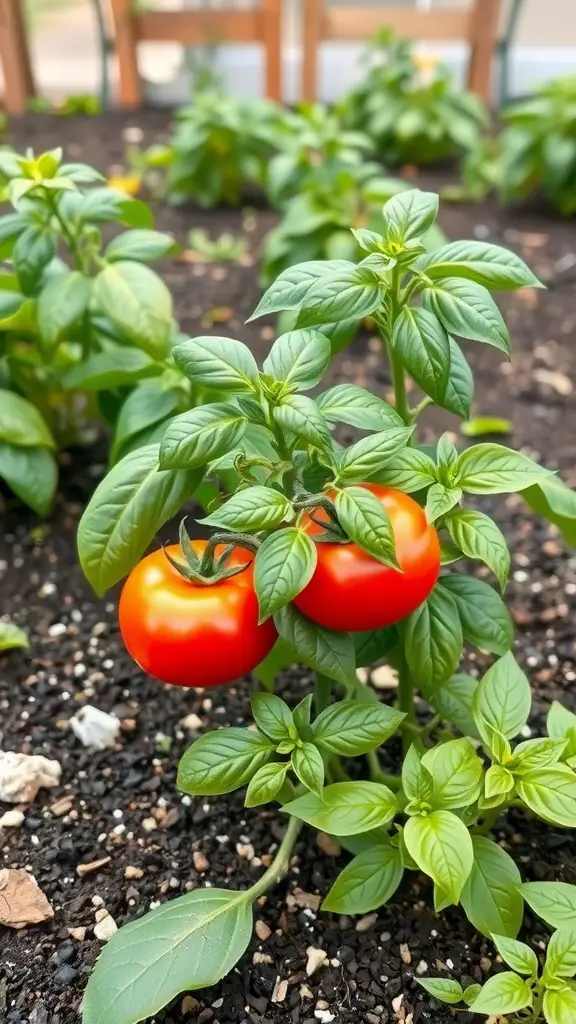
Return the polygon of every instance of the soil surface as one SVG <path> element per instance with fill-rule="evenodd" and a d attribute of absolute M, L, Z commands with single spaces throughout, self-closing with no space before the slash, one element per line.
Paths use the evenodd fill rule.
<path fill-rule="evenodd" d="M 176 763 L 189 742 L 203 730 L 245 722 L 252 683 L 248 678 L 232 689 L 190 693 L 167 688 L 140 673 L 123 649 L 116 622 L 116 593 L 97 601 L 82 576 L 75 553 L 75 528 L 85 503 L 104 469 L 104 450 L 63 456 L 60 492 L 53 515 L 44 523 L 14 502 L 7 503 L 0 540 L 0 610 L 30 632 L 31 650 L 0 655 L 0 738 L 3 748 L 58 758 L 63 770 L 61 786 L 44 791 L 27 807 L 21 829 L 0 829 L 3 866 L 31 870 L 55 910 L 53 922 L 17 932 L 0 927 L 0 1024 L 75 1024 L 84 985 L 101 945 L 93 933 L 97 912 L 105 908 L 119 925 L 192 888 L 209 885 L 242 888 L 252 884 L 280 840 L 284 827 L 280 812 L 243 809 L 241 795 L 192 800 L 176 793 Z M 493 966 L 494 952 L 456 909 L 434 916 L 431 888 L 422 877 L 410 873 L 390 905 L 361 920 L 320 913 L 317 906 L 345 861 L 306 829 L 298 842 L 289 877 L 256 908 L 257 933 L 237 968 L 218 987 L 178 998 L 173 1006 L 153 1019 L 168 1024 L 314 1024 L 321 1022 L 380 1024 L 446 1024 L 454 1014 L 425 995 L 414 980 L 419 974 L 482 981 Z M 442 225 L 450 238 L 482 237 L 510 246 L 527 260 L 549 289 L 502 296 L 500 303 L 512 331 L 515 353 L 512 366 L 487 345 L 465 345 L 477 380 L 476 413 L 504 415 L 513 423 L 511 443 L 560 470 L 575 487 L 576 371 L 574 282 L 576 277 L 574 228 L 536 209 L 501 210 L 489 204 L 443 208 Z M 552 527 L 534 519 L 519 498 L 498 502 L 498 517 L 513 552 L 513 573 L 508 596 L 518 628 L 517 655 L 535 685 L 533 730 L 540 730 L 550 700 L 559 699 L 574 709 L 576 560 Z M 215 309 L 227 308 L 227 320 L 213 330 L 241 338 L 262 358 L 273 336 L 271 323 L 243 325 L 260 296 L 253 266 L 191 264 L 176 256 L 162 268 L 183 330 L 191 335 L 210 332 Z M 168 129 L 166 113 L 148 112 L 128 117 L 110 114 L 98 119 L 29 116 L 13 127 L 13 145 L 40 151 L 62 143 L 69 158 L 86 160 L 107 173 L 123 160 L 122 128 L 140 125 L 147 143 L 160 139 Z M 526 878 L 576 881 L 576 855 L 571 834 L 513 816 L 497 826 L 496 835 L 514 854 Z M 246 235 L 254 263 L 262 236 L 275 220 L 270 211 L 204 211 L 157 207 L 157 227 L 173 232 L 184 247 L 190 227 Z M 375 340 L 365 335 L 334 362 L 331 382 L 352 379 L 386 396 L 391 382 Z M 85 702 L 117 715 L 123 724 L 117 748 L 95 753 L 82 747 L 69 728 L 69 719 Z M 310 680 L 304 671 L 283 676 L 278 691 L 293 704 L 309 689 Z M 308 946 L 324 949 L 329 962 L 309 977 L 305 971 Z M 451 416 L 426 420 L 426 432 L 459 428 Z M 525 937 L 543 943 L 543 928 L 527 913 Z M 466 669 L 478 673 L 482 658 L 468 654 Z M 418 183 L 436 188 L 440 179 L 428 173 Z M 101 860 L 102 867 L 86 871 L 81 867 Z"/>

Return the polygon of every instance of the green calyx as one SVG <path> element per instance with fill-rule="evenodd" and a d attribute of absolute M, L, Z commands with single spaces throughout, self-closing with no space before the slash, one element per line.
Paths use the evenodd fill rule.
<path fill-rule="evenodd" d="M 210 586 L 240 574 L 249 567 L 251 561 L 228 567 L 226 564 L 235 547 L 240 546 L 256 553 L 259 545 L 257 538 L 245 534 L 222 533 L 212 535 L 201 557 L 194 549 L 186 529 L 186 518 L 181 521 L 179 532 L 179 539 L 184 562 L 176 561 L 164 547 L 164 554 L 175 570 L 185 579 L 194 584 Z M 223 552 L 216 557 L 216 546 L 225 545 Z"/>

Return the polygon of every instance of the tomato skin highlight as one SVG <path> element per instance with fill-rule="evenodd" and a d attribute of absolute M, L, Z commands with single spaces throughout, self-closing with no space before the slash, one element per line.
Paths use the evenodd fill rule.
<path fill-rule="evenodd" d="M 423 603 L 437 582 L 440 569 L 440 545 L 436 530 L 427 523 L 424 511 L 410 496 L 396 490 L 372 483 L 359 484 L 377 496 L 388 513 L 394 533 L 397 558 L 403 572 L 382 564 L 353 542 L 341 544 L 326 542 L 317 543 L 318 563 L 312 580 L 294 600 L 294 604 L 310 619 L 327 628 L 339 631 L 360 631 L 383 628 L 404 619 Z M 322 532 L 322 528 L 306 516 L 300 525 L 312 536 Z M 315 512 L 316 519 L 328 521 L 327 513 L 320 509 Z"/>
<path fill-rule="evenodd" d="M 141 669 L 163 682 L 180 687 L 212 687 L 232 682 L 253 670 L 269 653 L 278 636 L 272 619 L 258 626 L 258 603 L 253 584 L 253 564 L 242 573 L 211 585 L 195 584 L 183 578 L 169 562 L 161 548 L 142 559 L 132 571 L 123 588 L 119 604 L 119 625 L 126 648 Z M 253 554 L 237 547 L 227 559 L 227 567 L 253 561 Z M 177 561 L 183 562 L 180 546 L 172 545 L 166 549 Z M 193 549 L 201 555 L 208 543 L 204 540 L 192 540 Z M 216 557 L 223 551 L 221 547 L 216 549 Z"/>

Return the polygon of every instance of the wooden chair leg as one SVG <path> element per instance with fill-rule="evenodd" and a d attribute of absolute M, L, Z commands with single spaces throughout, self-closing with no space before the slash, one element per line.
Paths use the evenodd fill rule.
<path fill-rule="evenodd" d="M 492 95 L 492 72 L 497 43 L 501 9 L 501 0 L 476 0 L 473 15 L 473 22 L 468 79 L 469 88 L 483 98 L 487 104 L 491 105 Z"/>
<path fill-rule="evenodd" d="M 119 79 L 118 105 L 123 108 L 133 109 L 142 106 L 142 93 L 137 56 L 137 35 L 136 35 L 132 0 L 111 0 L 111 8 L 114 30 L 115 49 L 118 61 Z"/>
<path fill-rule="evenodd" d="M 263 24 L 263 42 L 265 54 L 265 86 L 266 96 L 270 99 L 281 102 L 283 93 L 282 84 L 282 42 L 281 5 L 280 0 L 261 0 Z"/>
<path fill-rule="evenodd" d="M 5 87 L 4 104 L 7 113 L 18 116 L 25 113 L 29 98 L 35 95 L 35 88 L 27 39 L 24 17 L 21 0 L 0 0 L 0 59 L 2 63 Z"/>
<path fill-rule="evenodd" d="M 319 49 L 322 39 L 322 21 L 324 13 L 324 0 L 306 0 L 302 6 L 303 28 L 303 54 L 301 91 L 303 101 L 312 102 L 317 98 L 318 82 Z"/>

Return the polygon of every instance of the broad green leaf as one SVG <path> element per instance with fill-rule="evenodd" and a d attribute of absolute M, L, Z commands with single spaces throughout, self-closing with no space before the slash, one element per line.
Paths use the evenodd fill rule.
<path fill-rule="evenodd" d="M 12 391 L 0 389 L 0 442 L 6 442 L 10 445 L 29 448 L 45 448 L 54 449 L 56 445 L 51 433 L 41 414 L 31 402 Z"/>
<path fill-rule="evenodd" d="M 405 448 L 413 432 L 413 428 L 399 427 L 393 427 L 362 439 L 344 451 L 341 456 L 338 468 L 338 480 L 342 483 L 347 484 L 363 482 L 373 476 L 392 461 L 400 451 Z"/>
<path fill-rule="evenodd" d="M 359 229 L 351 229 L 352 233 L 358 244 L 363 250 L 372 253 L 380 253 L 385 245 L 385 240 L 382 235 L 369 229 L 361 228 Z"/>
<path fill-rule="evenodd" d="M 252 935 L 253 921 L 251 904 L 245 893 L 222 889 L 199 889 L 165 904 L 121 928 L 103 948 L 89 981 L 83 1000 L 83 1024 L 135 1024 L 157 1013 L 180 993 L 213 985 L 228 974 L 247 948 Z"/>
<path fill-rule="evenodd" d="M 494 933 L 515 938 L 521 927 L 523 915 L 523 900 L 520 891 L 521 876 L 516 864 L 509 854 L 493 841 L 483 836 L 477 835 L 472 837 L 474 860 L 472 869 L 462 891 L 461 902 L 465 912 L 473 927 L 487 937 Z"/>
<path fill-rule="evenodd" d="M 53 233 L 45 224 L 36 224 L 26 228 L 17 238 L 11 256 L 12 262 L 17 275 L 22 293 L 27 296 L 35 296 L 39 291 L 41 286 L 43 271 L 53 258 L 55 254 L 55 245 Z"/>
<path fill-rule="evenodd" d="M 419 491 L 433 484 L 437 478 L 437 467 L 433 460 L 426 454 L 416 448 L 406 447 L 397 454 L 392 462 L 372 476 L 372 481 L 395 488 L 409 494 Z"/>
<path fill-rule="evenodd" d="M 326 629 L 314 623 L 291 606 L 279 610 L 273 619 L 281 637 L 293 647 L 301 661 L 347 687 L 355 673 L 355 650 L 352 636 L 348 633 L 341 633 Z"/>
<path fill-rule="evenodd" d="M 11 622 L 0 619 L 0 651 L 4 651 L 17 648 L 29 648 L 28 636 L 24 631 Z"/>
<path fill-rule="evenodd" d="M 65 274 L 59 274 L 49 279 L 37 298 L 36 309 L 36 318 L 39 334 L 46 349 L 51 352 L 68 328 L 78 320 L 86 311 L 90 294 L 89 280 L 80 271 L 72 271 Z"/>
<path fill-rule="evenodd" d="M 475 437 L 490 434 L 512 434 L 512 425 L 511 421 L 501 417 L 481 416 L 475 416 L 461 425 L 460 429 L 463 435 L 467 437 Z"/>
<path fill-rule="evenodd" d="M 484 985 L 476 999 L 469 1007 L 471 1012 L 480 1014 L 498 1016 L 516 1013 L 520 1010 L 533 1005 L 533 995 L 528 983 L 512 972 L 504 972 L 490 978 Z"/>
<path fill-rule="evenodd" d="M 391 341 L 394 350 L 402 360 L 404 366 L 410 375 L 426 394 L 439 404 L 444 400 L 450 369 L 450 352 L 449 337 L 444 328 L 434 316 L 423 308 L 404 307 L 394 324 Z"/>
<path fill-rule="evenodd" d="M 319 278 L 331 275 L 334 271 L 348 270 L 355 266 L 347 260 L 337 260 L 324 261 L 320 260 L 301 263 L 290 267 L 279 275 L 275 281 L 265 293 L 248 322 L 261 316 L 285 310 L 298 309 L 303 305 L 310 290 Z"/>
<path fill-rule="evenodd" d="M 117 220 L 121 223 L 134 228 L 153 228 L 153 218 L 150 208 L 142 201 L 130 196 L 118 189 L 103 186 L 88 190 L 81 196 L 81 203 L 77 212 L 79 219 L 84 222 L 93 223 L 103 223 Z"/>
<path fill-rule="evenodd" d="M 307 390 L 319 383 L 329 364 L 332 354 L 330 342 L 323 334 L 314 330 L 297 330 L 285 334 L 277 339 L 263 365 L 263 372 L 284 383 L 294 390 Z"/>
<path fill-rule="evenodd" d="M 24 296 L 17 292 L 10 290 L 5 290 L 4 283 L 7 275 L 0 275 L 0 321 L 10 320 L 14 315 L 22 309 L 26 301 Z M 16 284 L 16 279 L 14 276 L 14 281 Z"/>
<path fill-rule="evenodd" d="M 498 764 L 493 764 L 486 773 L 484 791 L 484 805 L 496 806 L 502 802 L 505 796 L 511 792 L 514 788 L 514 778 L 510 770 Z"/>
<path fill-rule="evenodd" d="M 468 829 L 456 815 L 446 810 L 436 810 L 426 816 L 409 817 L 404 830 L 404 841 L 410 855 L 422 871 L 430 876 L 451 903 L 455 904 L 459 902 L 462 889 L 471 871 L 474 859 L 472 841 Z"/>
<path fill-rule="evenodd" d="M 534 912 L 548 924 L 555 929 L 573 926 L 576 916 L 576 885 L 562 882 L 529 882 L 521 885 L 521 892 L 523 897 Z"/>
<path fill-rule="evenodd" d="M 357 632 L 353 634 L 356 656 L 356 663 L 357 667 L 371 666 L 380 660 L 398 644 L 398 635 L 394 627 L 385 627 L 380 630 Z"/>
<path fill-rule="evenodd" d="M 301 747 L 296 747 L 292 754 L 291 762 L 293 770 L 302 784 L 322 800 L 324 781 L 324 764 L 321 753 L 312 742 L 304 742 Z"/>
<path fill-rule="evenodd" d="M 547 990 L 544 994 L 543 1008 L 545 1019 L 548 1024 L 572 1024 L 576 1018 L 576 990 L 567 986 L 557 990 Z"/>
<path fill-rule="evenodd" d="M 473 716 L 472 708 L 474 696 L 478 683 L 476 679 L 463 674 L 456 674 L 442 684 L 440 688 L 435 691 L 431 698 L 434 709 L 455 726 L 462 733 L 473 738 L 480 738 Z"/>
<path fill-rule="evenodd" d="M 121 408 L 115 428 L 111 457 L 112 462 L 116 461 L 121 449 L 128 441 L 149 428 L 162 423 L 177 410 L 180 399 L 180 392 L 175 389 L 164 390 L 157 381 L 150 381 L 137 386 L 128 396 Z"/>
<path fill-rule="evenodd" d="M 393 407 L 375 395 L 364 389 L 352 384 L 340 384 L 323 393 L 316 398 L 316 402 L 325 419 L 331 423 L 344 423 L 365 430 L 382 431 L 395 426 L 402 427 L 404 422 Z"/>
<path fill-rule="evenodd" d="M 165 284 L 157 274 L 145 265 L 125 260 L 120 260 L 105 267 L 94 279 L 92 298 L 96 307 L 108 316 L 113 323 L 136 345 L 154 357 L 162 358 L 166 353 L 172 330 L 172 298 Z"/>
<path fill-rule="evenodd" d="M 386 510 L 377 496 L 364 487 L 350 487 L 339 491 L 335 503 L 339 521 L 349 537 L 376 559 L 386 565 L 398 568 L 398 563 L 395 552 L 395 540 L 392 526 Z"/>
<path fill-rule="evenodd" d="M 45 448 L 35 447 L 26 448 L 0 442 L 0 479 L 4 480 L 15 494 L 39 515 L 46 515 L 51 508 L 55 494 L 58 480 L 58 468 L 54 455 Z"/>
<path fill-rule="evenodd" d="M 347 757 L 364 754 L 382 744 L 395 733 L 405 716 L 401 713 L 381 703 L 366 703 L 362 701 L 351 700 L 335 703 L 323 711 L 314 722 L 313 727 L 314 742 L 325 751 Z"/>
<path fill-rule="evenodd" d="M 559 477 L 550 475 L 522 491 L 522 496 L 533 511 L 556 525 L 560 531 L 566 543 L 576 548 L 576 492 L 568 487 Z"/>
<path fill-rule="evenodd" d="M 482 512 L 466 509 L 457 509 L 447 516 L 446 525 L 453 541 L 466 557 L 481 561 L 489 567 L 498 579 L 502 590 L 505 588 L 510 569 L 510 556 L 505 538 L 501 531 L 491 518 Z"/>
<path fill-rule="evenodd" d="M 406 657 L 412 674 L 422 688 L 425 695 L 433 693 L 454 673 L 461 655 L 463 644 L 463 637 L 457 605 L 453 597 L 443 587 L 436 587 L 422 605 L 403 622 L 403 631 Z"/>
<path fill-rule="evenodd" d="M 260 731 L 276 743 L 289 739 L 294 739 L 294 722 L 292 713 L 286 703 L 279 697 L 271 693 L 256 692 L 252 694 L 250 699 L 253 717 Z"/>
<path fill-rule="evenodd" d="M 166 233 L 148 229 L 134 229 L 119 234 L 110 242 L 105 251 L 105 258 L 112 263 L 121 260 L 136 261 L 146 263 L 161 259 L 178 251 L 179 247 L 173 236 Z"/>
<path fill-rule="evenodd" d="M 287 395 L 273 411 L 274 420 L 279 424 L 283 431 L 294 433 L 299 440 L 330 453 L 332 449 L 332 440 L 329 425 L 313 400 L 301 394 Z"/>
<path fill-rule="evenodd" d="M 425 510 L 428 523 L 432 524 L 452 510 L 462 498 L 462 490 L 459 488 L 449 488 L 436 481 L 429 489 L 427 496 Z"/>
<path fill-rule="evenodd" d="M 249 423 L 237 407 L 231 403 L 215 403 L 192 409 L 172 419 L 164 432 L 160 446 L 160 466 L 164 470 L 192 469 L 203 466 L 233 449 L 241 440 Z"/>
<path fill-rule="evenodd" d="M 533 770 L 516 777 L 517 790 L 520 797 L 534 813 L 545 821 L 568 828 L 576 828 L 576 773 L 566 766 L 558 765 L 546 768 Z"/>
<path fill-rule="evenodd" d="M 483 765 L 469 739 L 464 738 L 449 741 L 431 748 L 422 757 L 422 764 L 432 777 L 434 782 L 434 804 L 442 809 L 449 809 L 461 808 L 473 804 L 480 796 L 483 778 Z"/>
<path fill-rule="evenodd" d="M 289 762 L 283 763 L 273 762 L 260 767 L 250 781 L 246 793 L 245 806 L 249 808 L 258 806 L 271 802 L 278 796 L 286 778 Z"/>
<path fill-rule="evenodd" d="M 356 856 L 341 872 L 323 902 L 322 909 L 340 914 L 365 914 L 386 904 L 396 891 L 402 879 L 404 869 L 399 849 L 392 846 L 378 845 Z"/>
<path fill-rule="evenodd" d="M 174 348 L 172 354 L 177 364 L 184 374 L 194 383 L 210 389 L 241 394 L 245 393 L 252 394 L 258 391 L 259 373 L 255 359 L 247 346 L 238 341 L 224 337 L 205 336 L 187 340 Z"/>
<path fill-rule="evenodd" d="M 448 590 L 456 603 L 465 641 L 472 644 L 482 650 L 501 655 L 512 649 L 514 640 L 514 626 L 509 610 L 497 592 L 487 582 L 459 573 L 452 573 L 441 576 L 439 586 Z"/>
<path fill-rule="evenodd" d="M 422 237 L 434 223 L 438 214 L 439 198 L 436 193 L 422 191 L 418 189 L 411 189 L 393 196 L 384 204 L 382 215 L 387 229 L 392 232 L 393 240 L 404 243 L 413 239 Z"/>
<path fill-rule="evenodd" d="M 546 976 L 553 978 L 572 978 L 576 973 L 576 926 L 573 921 L 571 927 L 564 927 L 554 932 L 548 946 L 545 967 Z"/>
<path fill-rule="evenodd" d="M 420 755 L 415 746 L 411 745 L 404 759 L 402 767 L 402 789 L 410 801 L 420 804 L 424 803 L 431 805 L 434 792 L 434 786 L 432 777 L 422 762 Z"/>
<path fill-rule="evenodd" d="M 525 741 L 517 745 L 514 750 L 514 756 L 507 766 L 514 774 L 520 774 L 540 768 L 545 768 L 558 763 L 563 757 L 567 743 L 567 738 L 557 740 L 549 738 L 540 738 Z"/>
<path fill-rule="evenodd" d="M 457 277 L 469 279 L 491 290 L 513 290 L 524 287 L 541 287 L 540 282 L 523 261 L 511 251 L 492 244 L 478 241 L 456 241 L 443 246 L 419 258 L 414 268 L 418 273 L 424 273 L 433 280 Z"/>
<path fill-rule="evenodd" d="M 134 347 L 115 346 L 114 348 L 94 353 L 65 372 L 62 378 L 62 384 L 65 390 L 93 392 L 133 386 L 141 379 L 157 375 L 159 367 L 146 352 Z"/>
<path fill-rule="evenodd" d="M 82 569 L 97 594 L 101 595 L 122 578 L 133 568 L 162 525 L 176 513 L 193 493 L 202 476 L 201 471 L 161 471 L 159 467 L 159 445 L 149 445 L 133 451 L 116 464 L 96 489 L 81 519 L 78 531 L 78 547 Z"/>
<path fill-rule="evenodd" d="M 464 993 L 462 987 L 459 982 L 451 979 L 443 979 L 439 978 L 433 979 L 417 978 L 417 983 L 427 991 L 430 995 L 439 1000 L 448 1004 L 456 1005 L 462 1001 Z"/>
<path fill-rule="evenodd" d="M 510 336 L 502 315 L 487 289 L 471 281 L 456 277 L 442 279 L 431 287 L 423 290 L 422 297 L 424 308 L 435 314 L 440 320 L 447 331 L 460 337 L 490 344 L 509 355 L 510 351 Z"/>
<path fill-rule="evenodd" d="M 259 603 L 260 621 L 264 621 L 284 607 L 306 587 L 313 575 L 317 564 L 317 549 L 312 539 L 302 530 L 295 527 L 288 527 L 272 534 L 264 540 L 257 553 L 254 566 L 254 584 Z"/>
<path fill-rule="evenodd" d="M 472 372 L 465 358 L 456 342 L 450 336 L 449 340 L 450 362 L 448 379 L 443 399 L 437 403 L 442 407 L 463 419 L 468 419 L 474 394 L 474 381 Z"/>
<path fill-rule="evenodd" d="M 476 983 L 468 986 L 464 991 L 463 995 L 463 999 L 465 1003 L 469 1008 L 472 1004 L 478 996 L 481 990 L 482 986 Z"/>
<path fill-rule="evenodd" d="M 330 323 L 343 319 L 360 319 L 374 312 L 379 306 L 383 297 L 383 283 L 379 275 L 368 269 L 349 264 L 345 268 L 336 270 L 317 279 L 308 290 L 301 305 L 297 321 L 297 328 L 316 326 L 325 322 Z"/>
<path fill-rule="evenodd" d="M 531 709 L 531 693 L 528 680 L 518 665 L 512 652 L 509 652 L 502 657 L 485 673 L 476 690 L 474 701 L 474 715 L 477 726 L 484 740 L 490 741 L 486 726 L 497 731 L 509 739 L 517 735 L 525 725 Z"/>
<path fill-rule="evenodd" d="M 187 750 L 179 763 L 177 785 L 180 790 L 193 796 L 206 795 L 220 795 L 236 790 L 248 782 L 259 768 L 271 761 L 275 744 L 264 735 L 250 729 L 228 727 L 201 735 Z"/>
<path fill-rule="evenodd" d="M 567 738 L 568 742 L 565 751 L 566 758 L 576 756 L 576 716 L 557 701 L 553 701 L 547 716 L 547 730 L 550 737 L 557 739 Z"/>
<path fill-rule="evenodd" d="M 388 824 L 393 818 L 397 810 L 396 797 L 387 787 L 377 783 L 363 781 L 338 783 L 325 787 L 322 798 L 312 793 L 305 794 L 284 805 L 283 810 L 305 822 L 325 832 L 343 835 L 355 835 Z"/>
<path fill-rule="evenodd" d="M 491 937 L 494 944 L 498 952 L 506 964 L 519 974 L 529 976 L 537 976 L 539 972 L 539 963 L 535 953 L 531 948 L 524 943 L 510 937 L 493 933 Z"/>
<path fill-rule="evenodd" d="M 462 452 L 454 468 L 453 483 L 469 493 L 488 494 L 511 493 L 524 490 L 531 485 L 551 475 L 549 471 L 539 466 L 526 456 L 500 445 L 491 443 L 483 443 L 471 447 Z"/>
<path fill-rule="evenodd" d="M 230 498 L 216 511 L 199 521 L 206 525 L 216 526 L 222 529 L 243 532 L 251 532 L 272 529 L 293 517 L 292 503 L 279 492 L 270 487 L 255 485 L 238 492 Z"/>

